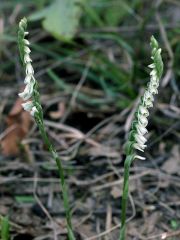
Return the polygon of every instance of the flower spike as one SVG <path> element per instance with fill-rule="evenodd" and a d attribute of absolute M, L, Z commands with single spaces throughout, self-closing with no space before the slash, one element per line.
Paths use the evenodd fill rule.
<path fill-rule="evenodd" d="M 158 93 L 158 89 L 160 78 L 162 75 L 163 68 L 163 64 L 161 56 L 161 50 L 158 45 L 158 43 L 154 37 L 152 35 L 151 40 L 152 54 L 151 58 L 154 62 L 148 66 L 151 70 L 150 75 L 150 81 L 148 84 L 144 94 L 138 107 L 133 124 L 132 123 L 133 136 L 129 137 L 131 140 L 129 139 L 131 142 L 133 137 L 133 142 L 130 146 L 136 150 L 143 152 L 147 145 L 143 144 L 148 140 L 143 136 L 148 132 L 147 129 L 149 112 L 149 108 L 153 107 L 154 97 L 154 95 Z M 139 158 L 140 160 L 140 156 L 136 155 L 135 154 L 135 158 Z"/>
<path fill-rule="evenodd" d="M 137 150 L 143 152 L 147 145 L 145 145 L 147 140 L 144 135 L 148 132 L 146 128 L 148 124 L 149 108 L 153 106 L 154 99 L 154 95 L 158 93 L 159 82 L 163 72 L 163 62 L 161 56 L 161 50 L 156 40 L 152 35 L 150 44 L 152 49 L 151 58 L 154 61 L 148 66 L 151 70 L 150 75 L 150 81 L 148 84 L 144 94 L 140 102 L 135 115 L 135 118 L 132 124 L 132 129 L 129 135 L 128 141 L 125 148 L 126 154 L 126 158 L 124 164 L 124 181 L 123 188 L 122 203 L 121 224 L 121 228 L 119 240 L 125 240 L 126 222 L 126 212 L 128 195 L 129 183 L 129 176 L 130 166 L 135 159 L 145 160 L 145 158 L 140 155 L 135 153 Z"/>
<path fill-rule="evenodd" d="M 25 37 L 28 33 L 26 32 L 27 24 L 27 20 L 28 19 L 24 18 L 20 21 L 19 26 L 18 37 L 18 41 L 21 59 L 25 68 L 26 76 L 24 82 L 26 85 L 23 92 L 21 93 L 19 93 L 19 95 L 24 101 L 28 100 L 33 97 L 35 83 L 34 72 L 34 70 L 31 64 L 32 61 L 29 54 L 30 54 L 31 51 L 29 47 L 30 43 L 29 42 Z M 35 106 L 33 101 L 28 101 L 30 102 L 23 103 L 22 106 L 26 111 L 30 112 L 31 115 L 34 116 L 35 112 L 38 112 L 33 110 Z"/>
<path fill-rule="evenodd" d="M 138 132 L 135 135 L 135 141 L 133 147 L 143 152 L 146 146 L 143 144 L 147 141 L 144 135 L 147 131 L 146 127 L 148 123 L 148 119 L 147 118 L 149 114 L 149 113 L 148 109 L 153 106 L 154 98 L 153 94 L 154 95 L 158 93 L 158 89 L 160 78 L 162 75 L 163 68 L 163 64 L 161 56 L 161 50 L 158 45 L 158 43 L 154 37 L 152 35 L 151 39 L 151 43 L 150 44 L 152 48 L 152 55 L 153 63 L 148 66 L 152 69 L 150 73 L 150 81 L 145 92 L 143 97 L 139 105 L 137 112 L 138 112 L 137 117 L 135 120 L 137 123 L 134 129 Z"/>

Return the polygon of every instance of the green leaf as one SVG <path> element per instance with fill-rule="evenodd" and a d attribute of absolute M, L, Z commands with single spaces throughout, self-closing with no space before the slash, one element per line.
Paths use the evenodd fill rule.
<path fill-rule="evenodd" d="M 29 20 L 38 20 L 43 18 L 42 24 L 45 30 L 52 34 L 54 37 L 63 41 L 70 41 L 75 35 L 78 27 L 81 14 L 82 10 L 82 4 L 84 4 L 86 0 L 55 0 L 51 5 L 42 10 L 35 13 L 29 17 Z"/>
<path fill-rule="evenodd" d="M 9 240 L 9 231 L 10 227 L 8 217 L 3 217 L 1 221 L 1 240 Z"/>
<path fill-rule="evenodd" d="M 34 197 L 32 196 L 22 195 L 24 196 L 15 196 L 15 200 L 19 203 L 34 203 L 35 201 Z"/>

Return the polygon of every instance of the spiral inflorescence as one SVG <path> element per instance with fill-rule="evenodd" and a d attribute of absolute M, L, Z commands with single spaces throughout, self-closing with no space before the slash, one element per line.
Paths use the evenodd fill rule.
<path fill-rule="evenodd" d="M 23 110 L 29 111 L 32 116 L 38 111 L 36 107 L 33 102 L 33 101 L 27 101 L 27 100 L 31 99 L 33 95 L 35 83 L 34 72 L 34 70 L 31 63 L 32 61 L 30 57 L 30 53 L 31 51 L 29 47 L 30 44 L 28 40 L 25 38 L 28 34 L 28 32 L 26 32 L 27 25 L 27 21 L 26 18 L 23 18 L 20 22 L 19 24 L 18 39 L 20 53 L 21 59 L 25 67 L 25 71 L 26 75 L 24 82 L 26 85 L 23 92 L 18 94 L 24 101 L 26 101 L 28 102 L 23 103 L 22 106 L 25 109 Z"/>
<path fill-rule="evenodd" d="M 141 100 L 136 113 L 135 118 L 132 125 L 132 130 L 130 133 L 128 145 L 128 151 L 133 151 L 133 149 L 135 149 L 143 152 L 147 145 L 146 144 L 147 139 L 143 136 L 148 132 L 147 127 L 148 122 L 149 110 L 147 110 L 153 106 L 154 99 L 154 95 L 158 93 L 158 88 L 160 79 L 162 75 L 163 69 L 163 64 L 161 56 L 161 50 L 158 45 L 158 43 L 154 37 L 152 36 L 151 38 L 152 56 L 153 63 L 149 65 L 149 69 L 150 67 L 152 69 L 150 73 L 150 81 Z M 144 157 L 137 155 L 136 154 L 135 158 L 145 159 Z"/>

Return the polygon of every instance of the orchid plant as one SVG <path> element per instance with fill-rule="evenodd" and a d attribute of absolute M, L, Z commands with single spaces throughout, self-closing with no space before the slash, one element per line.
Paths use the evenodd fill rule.
<path fill-rule="evenodd" d="M 126 212 L 128 199 L 129 179 L 130 166 L 135 159 L 139 159 L 144 160 L 145 158 L 139 154 L 136 154 L 136 150 L 143 152 L 147 145 L 145 145 L 147 140 L 144 135 L 148 132 L 147 129 L 148 120 L 149 112 L 149 108 L 153 107 L 154 95 L 158 93 L 159 82 L 161 78 L 163 71 L 163 64 L 161 56 L 161 50 L 158 45 L 158 43 L 152 35 L 151 39 L 152 57 L 153 63 L 148 66 L 151 68 L 150 77 L 150 81 L 148 84 L 144 94 L 140 102 L 136 112 L 134 120 L 132 123 L 132 128 L 129 134 L 128 141 L 126 145 L 126 158 L 124 164 L 124 182 L 123 187 L 122 204 L 121 223 L 120 240 L 125 240 L 126 224 Z"/>
<path fill-rule="evenodd" d="M 18 95 L 26 102 L 22 104 L 24 110 L 29 112 L 34 118 L 38 126 L 43 139 L 48 148 L 48 149 L 51 154 L 57 165 L 58 170 L 60 179 L 60 187 L 62 192 L 64 207 L 66 214 L 67 227 L 69 240 L 75 240 L 75 237 L 72 228 L 70 207 L 68 197 L 68 193 L 64 175 L 64 171 L 63 166 L 61 160 L 58 155 L 47 134 L 44 123 L 42 106 L 41 106 L 38 89 L 38 85 L 36 80 L 34 76 L 34 70 L 32 66 L 32 60 L 30 57 L 30 53 L 31 51 L 29 47 L 30 44 L 26 37 L 29 33 L 26 31 L 27 25 L 27 19 L 23 18 L 19 24 L 18 39 L 18 43 L 20 55 L 23 64 L 25 69 L 25 74 L 26 74 L 24 82 L 25 83 L 25 87 L 23 92 Z"/>

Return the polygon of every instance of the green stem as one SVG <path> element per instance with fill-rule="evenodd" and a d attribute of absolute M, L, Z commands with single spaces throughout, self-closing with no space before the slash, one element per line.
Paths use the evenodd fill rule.
<path fill-rule="evenodd" d="M 123 190 L 122 199 L 122 203 L 121 210 L 122 208 L 121 219 L 121 225 L 120 236 L 119 240 L 125 240 L 126 238 L 126 212 L 128 199 L 129 185 L 129 174 L 131 163 L 132 163 L 134 159 L 134 155 L 130 155 L 126 157 L 124 164 L 124 177 Z"/>
<path fill-rule="evenodd" d="M 52 155 L 53 158 L 56 162 L 57 168 L 58 166 L 58 171 L 60 179 L 60 183 L 63 199 L 63 204 L 65 209 L 66 215 L 67 226 L 68 232 L 68 236 L 69 240 L 75 240 L 75 237 L 73 233 L 71 219 L 71 212 L 68 197 L 67 187 L 66 185 L 62 163 L 56 151 L 50 141 L 49 138 L 45 129 L 44 123 L 41 119 L 41 117 L 37 114 L 36 113 L 35 119 L 38 126 L 43 139 L 48 148 L 48 149 Z"/>

